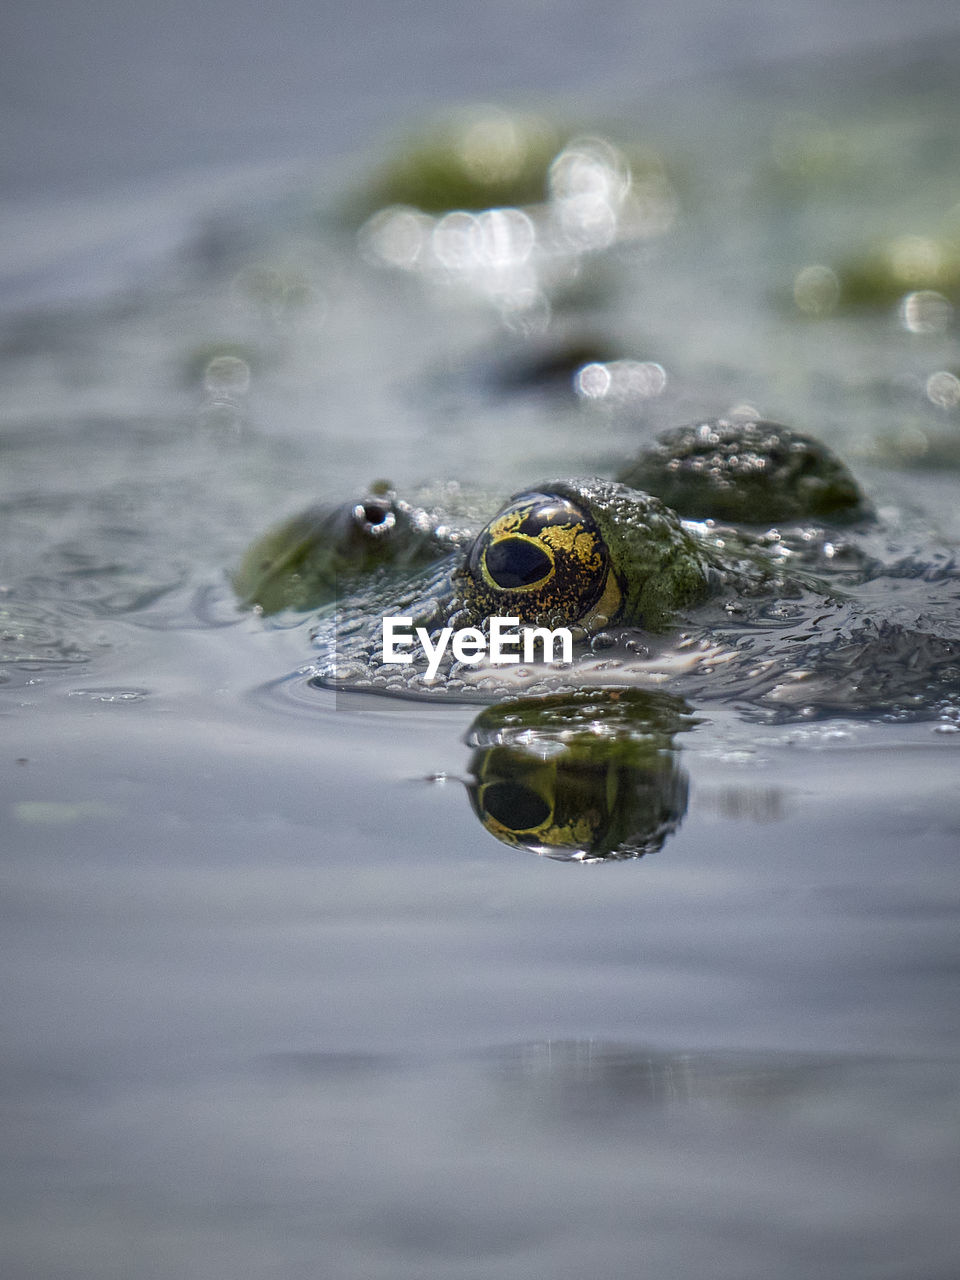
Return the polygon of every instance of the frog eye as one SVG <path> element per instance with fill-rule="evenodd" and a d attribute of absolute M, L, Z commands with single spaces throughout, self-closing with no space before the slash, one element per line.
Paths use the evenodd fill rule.
<path fill-rule="evenodd" d="M 536 491 L 516 496 L 478 535 L 469 553 L 464 578 L 464 590 L 474 614 L 485 616 L 518 616 L 525 622 L 575 623 L 602 613 L 605 621 L 613 618 L 620 603 L 620 590 L 603 537 L 589 512 L 559 494 Z"/>
<path fill-rule="evenodd" d="M 545 547 L 532 538 L 516 536 L 509 536 L 489 544 L 483 551 L 483 567 L 486 577 L 497 586 L 507 590 L 538 585 L 547 580 L 554 570 L 553 557 Z"/>

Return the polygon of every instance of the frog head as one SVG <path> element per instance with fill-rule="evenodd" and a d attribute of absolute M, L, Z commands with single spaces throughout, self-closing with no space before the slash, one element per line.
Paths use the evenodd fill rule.
<path fill-rule="evenodd" d="M 594 478 L 580 481 L 554 481 L 514 496 L 480 532 L 455 576 L 452 612 L 460 625 L 477 623 L 491 616 L 518 617 L 523 624 L 572 627 L 588 636 L 615 622 L 662 632 L 678 612 L 708 594 L 710 568 L 706 555 L 667 507 L 657 499 L 618 483 Z"/>

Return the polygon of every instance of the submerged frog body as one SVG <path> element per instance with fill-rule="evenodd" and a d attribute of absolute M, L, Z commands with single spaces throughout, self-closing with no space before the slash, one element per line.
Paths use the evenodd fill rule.
<path fill-rule="evenodd" d="M 686 698 L 737 700 L 746 712 L 780 719 L 820 713 L 923 714 L 960 691 L 957 573 L 948 557 L 919 568 L 907 558 L 888 562 L 876 555 L 878 537 L 867 505 L 847 468 L 824 446 L 775 423 L 717 420 L 666 433 L 620 474 L 661 488 L 683 511 L 703 518 L 685 521 L 663 500 L 628 483 L 597 478 L 549 481 L 515 495 L 483 526 L 473 511 L 458 524 L 436 509 L 402 502 L 385 488 L 334 511 L 298 517 L 253 546 L 236 579 L 238 594 L 267 613 L 284 607 L 322 609 L 314 635 L 321 657 L 312 674 L 319 684 L 339 689 L 485 702 L 522 694 L 567 693 L 580 688 L 667 687 Z M 490 617 L 519 618 L 522 626 L 569 627 L 578 645 L 572 666 L 496 666 L 445 658 L 429 679 L 425 659 L 397 666 L 382 662 L 382 617 L 401 615 L 433 637 L 445 628 L 485 628 Z M 896 615 L 879 615 L 870 607 L 870 583 L 889 575 L 903 579 Z M 808 522 L 827 509 L 843 522 L 843 529 Z M 717 521 L 732 511 L 740 516 L 737 528 Z"/>

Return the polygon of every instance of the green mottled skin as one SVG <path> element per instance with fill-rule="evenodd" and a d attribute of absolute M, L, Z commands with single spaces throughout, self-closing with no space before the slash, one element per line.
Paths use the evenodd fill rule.
<path fill-rule="evenodd" d="M 250 547 L 233 577 L 234 588 L 241 601 L 270 615 L 284 609 L 303 610 L 316 608 L 335 599 L 339 590 L 362 589 L 363 579 L 380 568 L 411 569 L 428 564 L 453 545 L 426 511 L 399 500 L 386 484 L 380 483 L 353 501 L 330 507 L 309 508 L 266 533 Z"/>
<path fill-rule="evenodd" d="M 265 535 L 249 550 L 233 580 L 240 600 L 265 612 L 318 607 L 336 598 L 356 616 L 379 610 L 394 597 L 399 613 L 410 571 L 453 557 L 440 585 L 431 587 L 435 603 L 428 625 L 480 626 L 489 616 L 518 616 L 524 624 L 579 627 L 582 638 L 613 622 L 661 633 L 720 584 L 765 582 L 771 573 L 743 542 L 727 541 L 724 555 L 688 530 L 666 502 L 622 481 L 593 478 L 550 481 L 513 498 L 475 536 L 468 530 L 451 531 L 436 513 L 403 502 L 383 483 L 355 502 L 306 512 Z M 654 480 L 685 513 L 780 521 L 825 510 L 863 511 L 858 489 L 844 466 L 818 443 L 772 423 L 715 421 L 667 433 L 622 474 Z M 482 575 L 490 545 L 526 548 L 546 573 L 541 586 L 505 585 Z M 510 513 L 524 507 L 524 500 L 555 504 L 554 524 L 509 526 Z M 566 549 L 573 538 L 586 537 L 591 556 L 573 555 Z"/>
<path fill-rule="evenodd" d="M 683 516 L 697 519 L 712 518 L 747 524 L 779 522 L 810 517 L 846 518 L 864 513 L 859 488 L 845 465 L 820 442 L 778 424 L 759 420 L 719 419 L 680 427 L 663 434 L 620 473 L 618 478 L 631 486 L 659 494 L 665 502 Z"/>
<path fill-rule="evenodd" d="M 606 541 L 624 592 L 623 607 L 615 620 L 657 631 L 667 627 L 676 613 L 704 598 L 709 592 L 710 564 L 705 552 L 683 528 L 674 512 L 658 499 L 616 482 L 593 480 L 581 483 L 554 482 L 555 489 L 587 503 Z"/>

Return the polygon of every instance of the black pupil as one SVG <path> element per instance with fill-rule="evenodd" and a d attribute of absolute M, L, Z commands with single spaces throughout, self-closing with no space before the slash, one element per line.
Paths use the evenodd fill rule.
<path fill-rule="evenodd" d="M 484 789 L 483 806 L 487 814 L 506 828 L 515 831 L 529 831 L 539 826 L 550 816 L 550 809 L 541 796 L 534 791 L 524 786 L 505 781 L 488 784 Z"/>
<path fill-rule="evenodd" d="M 545 551 L 532 542 L 519 538 L 505 538 L 488 546 L 485 555 L 486 568 L 490 577 L 498 586 L 507 589 L 533 585 L 546 577 L 551 569 L 551 560 Z"/>
<path fill-rule="evenodd" d="M 368 503 L 364 505 L 363 512 L 365 522 L 370 525 L 377 525 L 383 522 L 386 516 L 388 508 L 378 504 Z"/>

